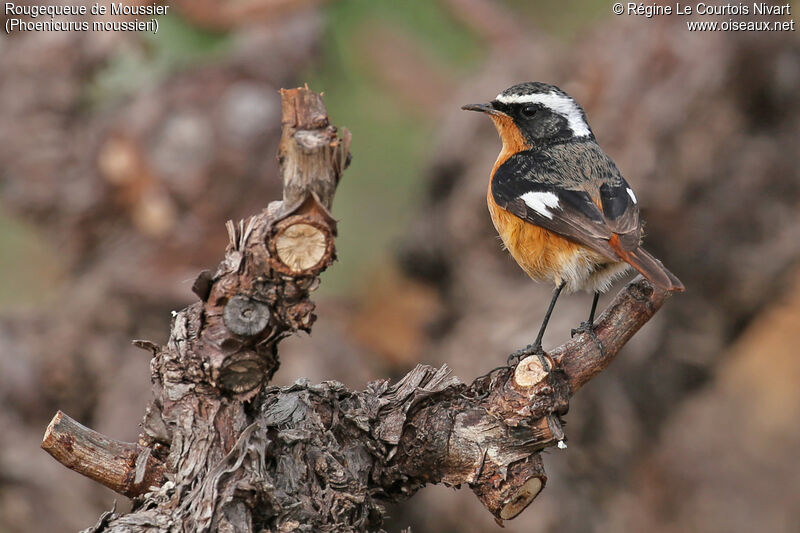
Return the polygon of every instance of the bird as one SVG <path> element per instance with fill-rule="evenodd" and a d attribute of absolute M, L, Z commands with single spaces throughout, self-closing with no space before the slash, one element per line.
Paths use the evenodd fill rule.
<path fill-rule="evenodd" d="M 600 293 L 607 291 L 615 280 L 632 267 L 659 288 L 671 292 L 684 291 L 683 283 L 657 259 L 642 248 L 642 225 L 637 197 L 613 161 L 598 144 L 583 109 L 575 99 L 555 85 L 539 82 L 527 82 L 514 85 L 500 93 L 489 103 L 464 105 L 461 109 L 486 113 L 493 122 L 502 142 L 502 148 L 491 170 L 487 198 L 491 219 L 505 247 L 516 262 L 533 279 L 539 281 L 553 280 L 555 288 L 535 342 L 509 356 L 508 365 L 526 355 L 538 354 L 546 370 L 542 347 L 542 339 L 559 295 L 583 290 L 594 293 L 589 318 L 571 333 L 587 332 L 599 343 L 592 327 Z"/>

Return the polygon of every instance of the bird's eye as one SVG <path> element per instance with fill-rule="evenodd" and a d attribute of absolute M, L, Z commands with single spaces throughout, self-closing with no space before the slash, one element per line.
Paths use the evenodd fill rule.
<path fill-rule="evenodd" d="M 528 106 L 523 107 L 521 111 L 522 115 L 526 118 L 531 118 L 536 114 L 538 110 L 537 106 L 528 105 Z"/>

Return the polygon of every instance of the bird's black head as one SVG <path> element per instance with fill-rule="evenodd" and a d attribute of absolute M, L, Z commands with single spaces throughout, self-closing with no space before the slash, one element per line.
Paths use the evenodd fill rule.
<path fill-rule="evenodd" d="M 538 82 L 530 82 L 515 85 L 498 94 L 496 98 L 487 104 L 475 104 L 463 106 L 462 109 L 488 113 L 493 120 L 504 143 L 509 143 L 518 130 L 527 145 L 538 146 L 575 139 L 593 139 L 592 131 L 588 125 L 584 111 L 573 98 L 556 86 Z"/>

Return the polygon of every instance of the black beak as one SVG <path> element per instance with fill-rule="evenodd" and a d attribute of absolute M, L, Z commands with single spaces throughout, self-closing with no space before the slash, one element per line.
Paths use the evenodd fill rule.
<path fill-rule="evenodd" d="M 476 111 L 493 115 L 504 115 L 506 114 L 494 108 L 490 102 L 486 104 L 470 104 L 462 106 L 461 109 L 464 110 Z"/>

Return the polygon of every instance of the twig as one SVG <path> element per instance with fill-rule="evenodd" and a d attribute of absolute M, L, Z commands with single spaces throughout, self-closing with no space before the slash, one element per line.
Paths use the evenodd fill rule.
<path fill-rule="evenodd" d="M 655 287 L 638 275 L 617 297 L 598 319 L 594 328 L 596 338 L 583 334 L 552 351 L 550 355 L 568 376 L 571 395 L 607 367 L 613 360 L 619 351 L 627 342 L 661 307 L 669 294 Z"/>
<path fill-rule="evenodd" d="M 164 481 L 164 464 L 153 457 L 150 449 L 136 444 L 115 441 L 78 423 L 59 410 L 46 429 L 41 447 L 57 460 L 69 468 L 121 494 L 132 498 L 143 494 L 152 486 L 161 486 Z"/>

